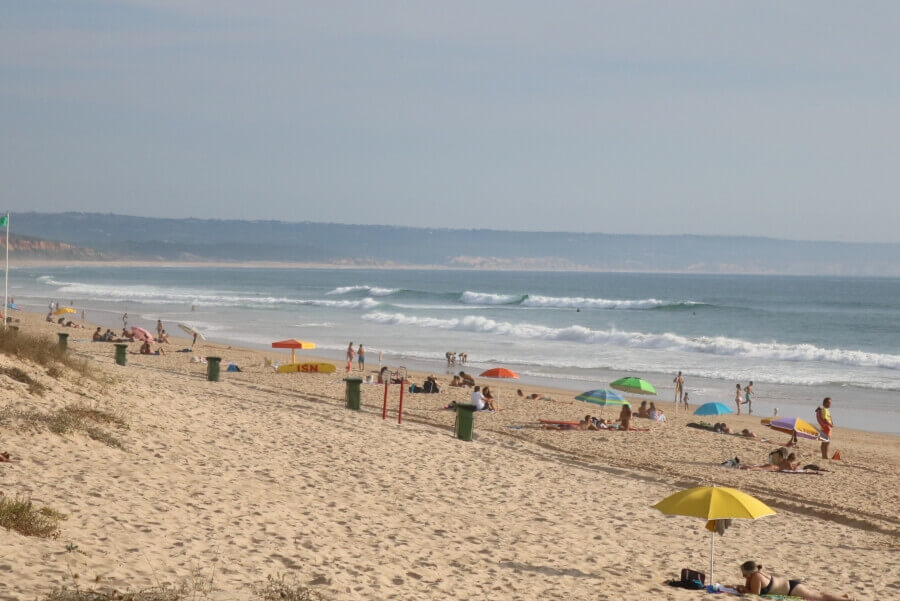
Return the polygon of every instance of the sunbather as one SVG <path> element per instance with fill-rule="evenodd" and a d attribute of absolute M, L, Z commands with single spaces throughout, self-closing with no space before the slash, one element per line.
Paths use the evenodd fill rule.
<path fill-rule="evenodd" d="M 622 410 L 620 411 L 619 422 L 619 430 L 630 430 L 631 428 L 632 411 L 629 405 L 622 405 Z"/>
<path fill-rule="evenodd" d="M 739 469 L 757 471 L 793 471 L 798 469 L 799 463 L 795 453 L 790 453 L 787 457 L 774 464 L 769 463 L 757 466 L 739 466 Z"/>
<path fill-rule="evenodd" d="M 471 375 L 467 374 L 463 371 L 459 371 L 459 377 L 462 382 L 464 386 L 470 386 L 474 387 L 475 383 L 474 379 Z"/>
<path fill-rule="evenodd" d="M 833 594 L 820 592 L 813 589 L 802 583 L 802 579 L 789 579 L 768 574 L 763 571 L 763 566 L 752 560 L 741 564 L 741 572 L 746 584 L 735 587 L 739 592 L 760 595 L 784 595 L 798 597 L 811 601 L 852 601 L 849 596 L 838 596 Z"/>
<path fill-rule="evenodd" d="M 647 404 L 647 401 L 642 401 L 637 412 L 637 417 L 644 418 L 650 418 L 650 409 Z"/>
<path fill-rule="evenodd" d="M 496 397 L 493 396 L 488 386 L 485 386 L 482 390 L 482 394 L 487 408 L 493 411 L 499 411 L 499 406 Z"/>

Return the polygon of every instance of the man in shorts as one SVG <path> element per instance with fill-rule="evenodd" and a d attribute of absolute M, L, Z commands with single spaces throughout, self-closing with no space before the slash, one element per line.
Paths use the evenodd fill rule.
<path fill-rule="evenodd" d="M 826 438 L 821 445 L 822 459 L 829 459 L 828 454 L 828 450 L 834 424 L 830 415 L 831 397 L 826 397 L 823 401 L 822 405 L 816 409 L 816 418 L 822 432 Z"/>
<path fill-rule="evenodd" d="M 360 343 L 358 347 L 357 353 L 358 367 L 361 372 L 365 370 L 365 350 L 364 345 Z"/>

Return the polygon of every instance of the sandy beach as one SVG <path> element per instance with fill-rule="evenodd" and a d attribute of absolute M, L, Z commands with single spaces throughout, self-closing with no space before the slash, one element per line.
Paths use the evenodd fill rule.
<path fill-rule="evenodd" d="M 800 442 L 800 461 L 828 469 L 819 475 L 748 472 L 719 466 L 732 456 L 757 465 L 789 437 L 761 427 L 758 416 L 726 416 L 731 429 L 749 428 L 765 441 L 686 428 L 694 416 L 675 415 L 672 405 L 661 401 L 669 422 L 634 421 L 640 432 L 540 430 L 538 419 L 571 420 L 600 413 L 600 407 L 574 401 L 569 391 L 527 388 L 557 398 L 555 402 L 515 399 L 516 382 L 481 381 L 500 393 L 501 412 L 477 414 L 473 443 L 452 437 L 453 412 L 443 408 L 452 401 L 468 402 L 469 390 L 444 387 L 442 394 L 405 394 L 403 424 L 397 424 L 398 386 L 391 387 L 389 420 L 381 420 L 383 386 L 363 384 L 363 411 L 344 409 L 343 365 L 333 374 L 275 374 L 265 359 L 286 360 L 288 354 L 203 343 L 190 353 L 171 352 L 190 343 L 174 337 L 166 356 L 129 355 L 126 368 L 114 365 L 112 344 L 89 342 L 92 329 L 72 330 L 45 323 L 40 315 L 18 313 L 21 330 L 55 338 L 58 331 L 70 333 L 69 353 L 89 359 L 101 383 L 69 372 L 53 377 L 44 369 L 0 354 L 0 368 L 19 367 L 46 388 L 42 395 L 29 393 L 26 385 L 5 377 L 0 406 L 46 412 L 84 404 L 122 416 L 128 427 L 115 427 L 121 450 L 79 434 L 61 435 L 11 422 L 0 422 L 0 452 L 9 452 L 13 461 L 0 464 L 0 489 L 6 497 L 23 495 L 66 514 L 58 539 L 42 539 L 0 530 L 0 600 L 32 600 L 61 585 L 106 586 L 132 590 L 182 581 L 198 573 L 212 583 L 210 599 L 249 599 L 252 586 L 277 573 L 296 577 L 330 599 L 697 599 L 708 595 L 664 585 L 685 567 L 707 571 L 710 539 L 701 519 L 664 516 L 650 506 L 676 491 L 697 485 L 733 486 L 760 498 L 778 513 L 755 521 L 739 521 L 716 541 L 716 582 L 740 584 L 739 563 L 752 558 L 790 578 L 804 578 L 815 588 L 873 600 L 900 598 L 900 568 L 897 563 L 900 444 L 898 437 L 837 428 L 832 446 L 844 460 L 822 462 L 817 442 Z M 195 356 L 217 355 L 243 371 L 222 373 L 221 382 L 206 382 L 204 365 L 189 362 Z M 420 384 L 425 373 L 410 374 Z M 831 409 L 839 422 L 840 404 Z"/>

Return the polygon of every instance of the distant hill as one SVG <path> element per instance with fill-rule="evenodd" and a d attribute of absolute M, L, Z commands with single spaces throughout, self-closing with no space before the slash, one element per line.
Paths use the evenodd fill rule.
<path fill-rule="evenodd" d="M 91 213 L 22 213 L 13 215 L 14 231 L 21 235 L 34 236 L 94 250 L 100 258 L 249 261 L 287 261 L 366 265 L 430 265 L 488 269 L 572 269 L 725 273 L 760 273 L 900 276 L 900 244 L 866 244 L 792 241 L 757 237 L 685 236 L 659 236 L 549 232 L 517 232 L 490 230 L 462 230 L 301 222 L 182 219 L 165 219 Z"/>
<path fill-rule="evenodd" d="M 101 260 L 114 258 L 90 248 L 85 248 L 63 242 L 47 240 L 30 236 L 10 235 L 9 244 L 11 253 L 17 257 L 62 259 L 85 260 Z M 6 244 L 5 236 L 0 236 L 0 251 L 4 251 Z"/>

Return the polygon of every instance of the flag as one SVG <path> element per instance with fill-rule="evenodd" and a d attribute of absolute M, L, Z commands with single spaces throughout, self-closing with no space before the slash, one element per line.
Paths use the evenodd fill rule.
<path fill-rule="evenodd" d="M 3 215 L 5 216 L 0 216 L 0 227 L 4 227 L 8 226 L 8 215 Z"/>

